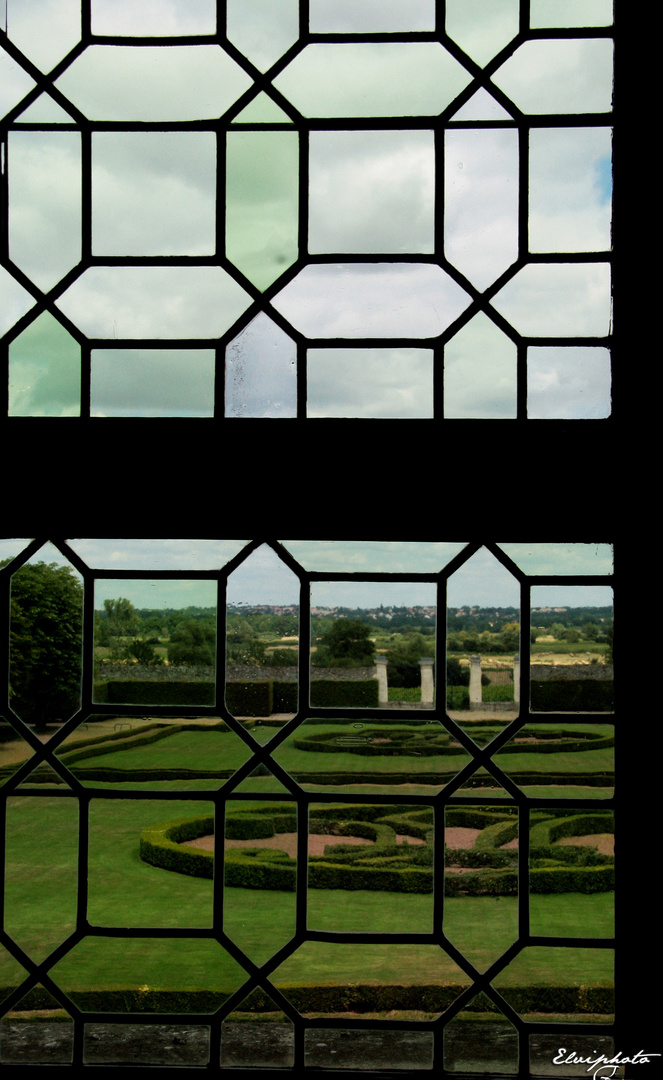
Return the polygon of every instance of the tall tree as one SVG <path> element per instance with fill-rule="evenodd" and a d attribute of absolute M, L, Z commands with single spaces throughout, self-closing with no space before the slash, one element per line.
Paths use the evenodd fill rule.
<path fill-rule="evenodd" d="M 212 666 L 215 662 L 216 638 L 216 630 L 214 625 L 197 620 L 190 620 L 181 624 L 171 635 L 168 647 L 168 659 L 170 664 L 191 664 L 205 666 Z"/>
<path fill-rule="evenodd" d="M 42 730 L 49 721 L 66 720 L 80 705 L 83 601 L 83 587 L 69 566 L 39 562 L 25 564 L 13 574 L 11 581 L 10 644 L 10 702 L 12 709 L 25 721 Z"/>
<path fill-rule="evenodd" d="M 104 599 L 104 612 L 96 612 L 95 631 L 95 644 L 109 647 L 111 659 L 123 659 L 128 655 L 126 639 L 136 637 L 140 628 L 140 619 L 131 601 L 122 597 L 115 599 Z"/>
<path fill-rule="evenodd" d="M 340 666 L 358 667 L 371 665 L 375 655 L 375 645 L 370 636 L 370 627 L 360 621 L 341 618 L 334 621 L 331 626 L 318 641 L 311 662 L 316 666 Z"/>

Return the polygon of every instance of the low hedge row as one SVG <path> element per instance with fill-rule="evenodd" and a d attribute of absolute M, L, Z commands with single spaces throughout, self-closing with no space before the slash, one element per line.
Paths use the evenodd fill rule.
<path fill-rule="evenodd" d="M 614 736 L 592 735 L 592 733 L 579 733 L 572 736 L 572 733 L 564 732 L 571 737 L 565 739 L 561 738 L 553 745 L 547 742 L 528 743 L 516 744 L 512 742 L 507 744 L 496 752 L 496 754 L 515 753 L 521 754 L 526 753 L 549 754 L 588 751 L 607 748 L 614 746 Z"/>
<path fill-rule="evenodd" d="M 292 740 L 294 748 L 305 751 L 334 754 L 351 753 L 366 756 L 408 756 L 414 753 L 418 756 L 436 756 L 442 754 L 461 754 L 467 752 L 461 747 L 449 747 L 450 735 L 445 730 L 415 731 L 404 728 L 393 731 L 387 737 L 381 728 L 363 728 L 356 736 L 356 741 L 350 741 L 339 744 L 338 740 L 353 738 L 333 732 L 318 734 L 307 733 Z M 371 742 L 366 740 L 383 740 L 389 738 L 388 744 L 382 741 Z"/>
<path fill-rule="evenodd" d="M 310 702 L 313 707 L 354 707 L 377 708 L 379 703 L 377 678 L 367 680 L 312 680 L 310 686 Z"/>
<path fill-rule="evenodd" d="M 272 681 L 265 680 L 252 682 L 230 682 L 226 684 L 225 693 L 226 707 L 233 716 L 264 717 L 271 715 L 274 711 L 274 694 Z"/>
<path fill-rule="evenodd" d="M 518 822 L 513 820 L 508 821 L 497 822 L 484 828 L 475 841 L 475 848 L 479 850 L 485 850 L 493 848 L 501 848 L 502 846 L 518 836 Z"/>
<path fill-rule="evenodd" d="M 370 810 L 375 821 L 356 820 L 357 806 L 338 807 L 345 815 L 340 819 L 327 817 L 330 808 L 314 808 L 311 814 L 313 831 L 334 831 L 335 835 L 361 836 L 373 841 L 371 847 L 339 845 L 336 851 L 308 859 L 308 887 L 330 889 L 430 893 L 433 887 L 431 833 L 432 811 L 428 808 L 390 814 L 388 807 L 362 807 L 362 812 Z M 496 850 L 516 833 L 517 823 L 512 817 L 462 809 L 449 811 L 459 821 L 474 820 L 486 842 L 467 852 L 445 852 L 446 863 L 475 870 L 469 874 L 448 874 L 444 880 L 447 895 L 515 895 L 518 890 L 518 875 L 514 863 L 517 854 Z M 529 875 L 530 891 L 537 893 L 592 893 L 614 889 L 614 862 L 585 849 L 555 848 L 550 845 L 535 849 Z M 184 841 L 213 832 L 213 818 L 208 816 L 171 822 L 144 830 L 140 840 L 140 855 L 145 861 L 162 868 L 194 876 L 213 877 L 213 853 L 182 845 Z M 282 852 L 258 847 L 252 848 L 228 848 L 225 853 L 225 884 L 243 888 L 295 891 L 297 864 Z M 225 829 L 229 838 L 259 840 L 296 829 L 296 815 L 275 806 L 228 816 Z M 566 835 L 584 827 L 593 828 L 596 815 L 576 815 L 543 822 L 549 833 L 557 828 Z M 419 837 L 429 842 L 424 846 L 396 844 L 396 832 Z"/>
<path fill-rule="evenodd" d="M 276 713 L 296 713 L 298 709 L 298 684 L 289 682 L 283 682 L 275 680 L 273 683 L 273 711 Z"/>
<path fill-rule="evenodd" d="M 195 877 L 212 878 L 214 869 L 214 853 L 200 848 L 183 846 L 184 842 L 214 832 L 214 817 L 207 816 L 169 822 L 143 830 L 140 836 L 139 852 L 141 860 L 158 867 Z"/>
<path fill-rule="evenodd" d="M 532 680 L 530 686 L 531 710 L 542 712 L 569 711 L 590 711 L 611 712 L 614 707 L 614 680 L 588 680 L 559 680 L 544 681 Z"/>
<path fill-rule="evenodd" d="M 470 710 L 470 703 L 469 688 L 462 686 L 452 686 L 446 688 L 446 708 L 455 711 Z"/>
<path fill-rule="evenodd" d="M 337 985 L 317 985 L 309 983 L 280 984 L 278 989 L 301 1013 L 386 1012 L 397 1010 L 441 1014 L 467 989 L 465 984 L 376 985 L 368 983 Z M 184 987 L 174 990 L 130 986 L 109 990 L 72 990 L 68 996 L 83 1012 L 158 1013 L 214 1013 L 228 1000 L 233 990 L 204 990 Z M 519 1013 L 610 1014 L 614 1011 L 614 989 L 603 986 L 565 986 L 550 985 L 506 987 L 499 991 Z M 30 1009 L 52 1008 L 52 996 L 40 986 L 34 986 L 24 997 L 21 1008 Z M 261 991 L 256 989 L 242 1005 L 243 1011 L 274 1012 L 274 1001 Z M 482 995 L 477 995 L 465 1008 L 471 1011 L 499 1010 Z M 0 986 L 1 1000 L 14 991 L 14 985 Z"/>
<path fill-rule="evenodd" d="M 560 838 L 586 835 L 597 833 L 612 832 L 614 828 L 614 820 L 611 811 L 580 814 L 576 813 L 560 819 L 546 820 L 534 825 L 530 831 L 530 846 L 537 847 L 551 845 Z"/>
<path fill-rule="evenodd" d="M 116 704 L 160 705 L 214 705 L 216 697 L 216 683 L 207 681 L 194 682 L 190 681 L 115 680 L 106 682 L 95 682 L 94 687 L 93 700 L 99 703 Z"/>
<path fill-rule="evenodd" d="M 107 736 L 97 736 L 77 743 L 75 748 L 69 749 L 59 755 L 64 764 L 70 765 L 82 759 L 88 759 L 137 747 L 149 745 L 168 737 L 184 729 L 184 725 L 160 726 L 154 725 L 147 729 L 142 729 L 139 733 L 117 732 Z"/>

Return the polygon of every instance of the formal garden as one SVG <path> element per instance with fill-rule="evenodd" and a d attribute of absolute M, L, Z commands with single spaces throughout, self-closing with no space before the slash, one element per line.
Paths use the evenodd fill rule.
<path fill-rule="evenodd" d="M 286 1032 L 297 1013 L 312 1021 L 385 1020 L 426 1026 L 452 1014 L 449 1031 L 465 1019 L 517 1036 L 508 1014 L 532 1021 L 608 1024 L 613 1016 L 614 828 L 612 809 L 601 805 L 615 793 L 611 672 L 591 656 L 585 679 L 531 680 L 530 718 L 518 727 L 519 704 L 514 693 L 513 656 L 492 658 L 499 677 L 483 674 L 481 699 L 472 698 L 469 656 L 446 657 L 446 712 L 423 698 L 421 651 L 435 652 L 434 638 L 406 642 L 392 666 L 389 700 L 381 696 L 375 651 L 365 630 L 323 632 L 318 660 L 310 665 L 310 707 L 299 720 L 301 686 L 290 675 L 291 645 L 276 664 L 266 664 L 267 646 L 248 633 L 228 649 L 222 712 L 206 660 L 216 638 L 199 628 L 169 629 L 172 657 L 157 663 L 140 636 L 125 633 L 138 617 L 114 604 L 119 633 L 97 649 L 91 711 L 65 736 L 51 702 L 34 691 L 38 654 L 14 652 L 12 706 L 42 744 L 54 739 L 51 761 L 39 760 L 12 724 L 0 721 L 0 784 L 6 786 L 4 930 L 9 947 L 0 947 L 0 1000 L 13 999 L 0 1028 L 0 1058 L 4 1030 L 28 1018 L 69 1031 L 71 1016 L 191 1017 L 198 1029 L 221 1010 L 227 1039 L 233 1020 Z M 16 637 L 42 585 L 39 571 L 25 581 L 37 591 L 12 608 Z M 74 663 L 58 711 L 71 710 L 77 673 Z M 293 1050 L 289 1046 L 266 1063 L 288 1064 Z M 246 1039 L 236 1051 L 240 1065 L 248 1054 Z M 361 650 L 344 665 L 343 647 Z M 337 654 L 324 652 L 333 637 Z"/>
<path fill-rule="evenodd" d="M 303 724 L 274 751 L 274 760 L 310 794 L 308 833 L 323 845 L 308 855 L 307 928 L 334 933 L 432 933 L 436 927 L 433 886 L 444 878 L 443 933 L 478 971 L 485 971 L 518 937 L 518 811 L 516 805 L 448 805 L 443 816 L 447 841 L 443 854 L 435 848 L 435 805 L 367 803 L 366 796 L 391 790 L 433 795 L 455 776 L 470 757 L 438 721 L 365 723 L 331 720 Z M 95 785 L 89 809 L 87 916 L 92 926 L 211 928 L 220 892 L 214 893 L 214 803 L 205 800 L 249 760 L 249 749 L 223 721 L 176 722 L 105 719 L 78 729 L 57 754 L 80 782 Z M 265 964 L 296 933 L 296 882 L 303 869 L 296 857 L 297 806 L 273 772 L 260 766 L 233 788 L 225 805 L 225 862 L 222 907 L 223 931 L 254 963 Z M 123 938 L 85 936 L 49 973 L 78 1006 L 94 1011 L 211 1011 L 239 989 L 246 975 L 234 956 L 214 938 Z M 331 941 L 305 941 L 272 973 L 273 984 L 298 1008 L 313 1014 L 409 1012 L 438 1015 L 470 984 L 467 975 L 448 953 L 431 943 L 349 945 Z M 79 820 L 77 799 L 57 796 L 64 789 L 48 766 L 40 766 L 8 801 L 5 928 L 32 959 L 40 961 L 75 928 Z M 613 916 L 614 858 L 604 843 L 613 831 L 611 811 L 580 812 L 577 808 L 530 811 L 529 932 L 542 936 L 611 937 Z M 531 725 L 495 755 L 496 763 L 526 792 L 576 797 L 609 795 L 612 778 L 610 726 L 566 722 L 558 728 Z M 603 1018 L 612 1011 L 611 950 L 529 946 L 497 977 L 494 984 L 521 1014 L 555 1013 Z M 473 775 L 463 794 L 495 797 L 501 790 L 484 772 Z M 3 997 L 21 976 L 20 966 L 5 952 L 2 962 Z M 500 724 L 478 720 L 471 737 L 483 747 L 502 730 Z M 273 737 L 283 722 L 248 719 L 247 729 L 263 739 Z M 364 794 L 362 802 L 324 803 L 324 792 Z M 274 1010 L 265 994 L 253 994 L 251 1010 Z M 164 792 L 197 792 L 197 800 L 165 800 Z M 38 1007 L 45 992 L 34 989 L 25 1004 Z M 40 842 L 48 819 L 50 843 L 46 851 Z M 139 799 L 122 789 L 155 794 Z M 182 982 L 182 956 L 187 955 L 187 978 Z"/>

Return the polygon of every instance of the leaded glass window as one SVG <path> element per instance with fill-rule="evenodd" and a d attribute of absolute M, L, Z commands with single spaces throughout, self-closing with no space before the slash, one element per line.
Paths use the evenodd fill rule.
<path fill-rule="evenodd" d="M 613 34 L 611 0 L 480 0 L 395 2 L 312 0 L 142 3 L 8 0 L 0 43 L 2 66 L 0 94 L 4 236 L 0 277 L 2 347 L 6 357 L 7 416 L 104 417 L 474 419 L 600 419 L 611 414 L 611 225 Z"/>
<path fill-rule="evenodd" d="M 613 558 L 610 544 L 254 540 L 53 540 L 3 540 L 0 579 L 9 613 L 9 695 L 2 728 L 2 792 L 5 817 L 1 1054 L 5 1062 L 277 1068 L 407 1069 L 533 1076 L 550 1063 L 561 1039 L 613 1054 L 614 970 Z M 50 1022 L 22 1024 L 41 1008 Z"/>

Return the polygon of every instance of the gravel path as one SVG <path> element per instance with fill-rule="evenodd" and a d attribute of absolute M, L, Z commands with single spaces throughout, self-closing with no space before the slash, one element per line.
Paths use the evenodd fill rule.
<path fill-rule="evenodd" d="M 224 848 L 251 847 L 264 847 L 285 851 L 290 857 L 295 858 L 297 851 L 297 833 L 277 834 L 271 837 L 255 839 L 226 839 Z M 374 841 L 368 839 L 350 836 L 342 836 L 326 834 L 309 834 L 309 855 L 320 855 L 324 854 L 325 847 L 333 845 L 373 845 Z M 186 845 L 202 848 L 210 851 L 214 851 L 214 835 L 210 834 L 190 841 L 185 841 Z M 423 840 L 410 836 L 397 835 L 397 843 L 424 844 Z"/>

